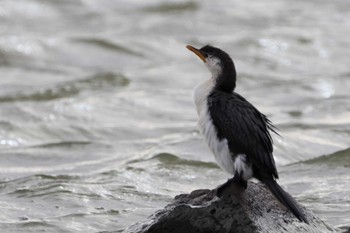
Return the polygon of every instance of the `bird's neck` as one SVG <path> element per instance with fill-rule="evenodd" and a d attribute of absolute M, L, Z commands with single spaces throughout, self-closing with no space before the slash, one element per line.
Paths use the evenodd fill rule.
<path fill-rule="evenodd" d="M 215 74 L 216 76 L 215 78 L 213 73 L 213 79 L 215 80 L 215 84 L 214 89 L 217 90 L 229 93 L 232 93 L 235 88 L 236 84 L 236 71 L 234 65 L 233 66 L 225 67 L 223 68 L 221 72 L 217 72 L 219 73 Z"/>
<path fill-rule="evenodd" d="M 203 109 L 205 109 L 207 105 L 207 99 L 209 95 L 213 90 L 215 85 L 215 83 L 213 79 L 207 79 L 196 86 L 194 89 L 193 98 L 194 96 L 194 103 L 195 103 L 198 115 L 200 115 Z"/>

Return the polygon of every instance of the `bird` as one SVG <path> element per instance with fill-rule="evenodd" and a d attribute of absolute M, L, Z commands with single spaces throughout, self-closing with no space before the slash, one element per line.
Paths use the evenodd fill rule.
<path fill-rule="evenodd" d="M 217 188 L 217 196 L 221 197 L 228 186 L 234 183 L 246 190 L 249 179 L 255 178 L 265 184 L 278 201 L 288 209 L 302 222 L 308 223 L 307 219 L 292 197 L 283 190 L 276 180 L 279 178 L 273 155 L 273 140 L 270 132 L 278 134 L 277 129 L 269 119 L 241 95 L 235 92 L 236 82 L 236 69 L 233 61 L 227 53 L 216 47 L 208 45 L 198 49 L 190 45 L 185 46 L 200 58 L 211 73 L 211 77 L 203 81 L 195 87 L 193 95 L 198 115 L 198 126 L 215 158 L 218 165 L 227 172 L 234 176 L 226 182 Z"/>

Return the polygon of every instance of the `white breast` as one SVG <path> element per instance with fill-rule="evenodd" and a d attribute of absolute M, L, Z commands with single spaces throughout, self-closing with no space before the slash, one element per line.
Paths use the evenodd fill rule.
<path fill-rule="evenodd" d="M 204 136 L 209 147 L 213 153 L 218 164 L 222 169 L 232 174 L 235 172 L 234 166 L 234 162 L 229 150 L 227 141 L 226 139 L 220 140 L 217 136 L 215 127 L 212 122 L 212 120 L 208 111 L 207 98 L 210 92 L 214 86 L 214 82 L 212 78 L 195 87 L 194 92 L 194 100 L 197 110 L 198 115 L 199 117 L 198 126 L 201 132 Z"/>

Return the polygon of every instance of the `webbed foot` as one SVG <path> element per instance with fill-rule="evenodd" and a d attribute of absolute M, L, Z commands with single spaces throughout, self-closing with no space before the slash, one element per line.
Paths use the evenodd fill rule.
<path fill-rule="evenodd" d="M 243 180 L 239 175 L 236 175 L 232 178 L 227 180 L 224 184 L 220 185 L 217 189 L 217 196 L 220 197 L 224 196 L 226 190 L 233 190 L 229 188 L 232 186 L 236 186 L 232 188 L 236 191 L 238 187 L 239 191 L 242 191 L 243 188 L 245 190 L 247 187 L 247 181 Z"/>

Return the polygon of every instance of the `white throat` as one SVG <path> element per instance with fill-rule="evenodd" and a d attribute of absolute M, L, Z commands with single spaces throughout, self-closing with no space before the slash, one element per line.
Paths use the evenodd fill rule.
<path fill-rule="evenodd" d="M 215 85 L 215 81 L 213 78 L 209 78 L 211 79 L 206 80 L 195 87 L 194 90 L 193 94 L 194 102 L 196 106 L 197 112 L 199 116 L 203 109 L 207 104 L 207 98 L 210 93 L 213 89 Z"/>
<path fill-rule="evenodd" d="M 222 67 L 221 62 L 218 58 L 211 56 L 206 59 L 206 63 L 205 64 L 212 75 L 212 79 L 216 80 L 222 73 Z"/>
<path fill-rule="evenodd" d="M 198 115 L 202 109 L 204 105 L 206 105 L 207 98 L 208 96 L 215 86 L 217 78 L 222 74 L 222 67 L 221 62 L 218 58 L 211 56 L 209 56 L 206 60 L 205 64 L 209 71 L 211 72 L 212 76 L 210 79 L 204 81 L 198 85 L 194 88 L 194 99 L 197 110 Z"/>

